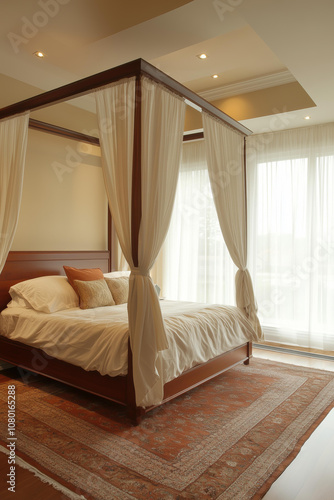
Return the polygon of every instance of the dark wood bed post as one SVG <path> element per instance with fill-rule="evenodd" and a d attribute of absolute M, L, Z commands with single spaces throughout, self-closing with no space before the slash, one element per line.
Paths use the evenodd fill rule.
<path fill-rule="evenodd" d="M 133 265 L 138 268 L 138 251 L 139 233 L 142 211 L 141 175 L 141 103 L 142 99 L 141 78 L 140 73 L 136 75 L 135 90 L 134 134 L 133 154 L 132 177 L 131 221 L 131 246 Z M 132 421 L 137 424 L 139 423 L 144 410 L 137 407 L 136 402 L 133 373 L 132 352 L 129 339 L 128 348 L 128 365 L 127 388 L 128 414 Z"/>
<path fill-rule="evenodd" d="M 253 357 L 252 352 L 252 341 L 249 341 L 247 344 L 247 358 L 244 362 L 245 365 L 249 365 L 250 363 L 250 359 Z"/>
<path fill-rule="evenodd" d="M 248 218 L 247 201 L 247 178 L 246 165 L 247 167 L 246 160 L 246 137 L 244 137 L 243 152 L 243 157 L 244 179 L 244 191 L 245 207 L 245 211 L 246 233 L 246 246 L 247 248 L 248 234 L 248 226 L 247 222 Z M 248 342 L 247 350 L 247 354 L 248 358 L 247 359 L 244 363 L 245 365 L 249 365 L 250 364 L 250 360 L 252 357 L 252 341 Z"/>
<path fill-rule="evenodd" d="M 111 272 L 112 270 L 112 264 L 111 260 L 112 254 L 112 217 L 109 205 L 108 203 L 108 221 L 107 223 L 108 227 L 107 232 L 107 236 L 108 240 L 107 245 L 109 256 L 108 272 Z"/>
<path fill-rule="evenodd" d="M 244 178 L 244 191 L 245 209 L 246 229 L 246 243 L 248 240 L 248 236 L 247 231 L 248 233 L 247 222 L 248 218 L 247 203 L 247 174 L 246 167 L 247 169 L 246 160 L 246 137 L 244 137 L 243 154 L 243 158 Z"/>
<path fill-rule="evenodd" d="M 138 266 L 138 250 L 139 232 L 142 212 L 141 203 L 141 125 L 141 82 L 140 75 L 136 75 L 135 92 L 135 104 L 134 127 L 133 163 L 132 174 L 132 189 L 131 212 L 131 233 L 132 253 L 132 257 L 135 268 Z"/>

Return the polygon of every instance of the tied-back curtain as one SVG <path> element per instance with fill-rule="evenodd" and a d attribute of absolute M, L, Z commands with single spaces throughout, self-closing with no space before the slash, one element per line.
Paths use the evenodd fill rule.
<path fill-rule="evenodd" d="M 142 78 L 142 139 L 141 143 L 142 151 L 141 174 L 142 188 L 142 216 L 139 235 L 138 262 L 138 270 L 130 276 L 129 326 L 132 331 L 133 361 L 135 380 L 141 378 L 145 381 L 144 365 L 155 366 L 155 372 L 149 387 L 146 383 L 136 388 L 136 397 L 142 407 L 159 403 L 163 398 L 163 389 L 162 370 L 157 352 L 168 347 L 159 301 L 149 272 L 155 262 L 168 230 L 172 213 L 178 178 L 185 117 L 185 104 L 184 100 L 168 91 L 162 86 L 147 78 Z M 152 331 L 151 335 L 147 335 L 145 331 Z"/>
<path fill-rule="evenodd" d="M 202 114 L 208 169 L 213 196 L 222 233 L 232 259 L 238 269 L 235 280 L 236 286 L 236 305 L 243 310 L 252 324 L 259 337 L 262 337 L 262 330 L 257 315 L 257 309 L 252 282 L 247 266 L 247 231 L 246 200 L 244 162 L 244 139 L 241 134 L 224 125 L 206 113 Z"/>
<path fill-rule="evenodd" d="M 130 339 L 132 352 L 134 381 L 137 406 L 147 406 L 160 403 L 163 398 L 163 384 L 161 362 L 158 352 L 168 347 L 159 301 L 149 273 L 165 238 L 171 217 L 178 177 L 184 122 L 185 104 L 183 100 L 168 91 L 163 87 L 146 78 L 142 78 L 141 111 L 141 190 L 142 210 L 139 234 L 138 251 L 138 268 L 134 267 L 131 251 L 131 213 L 132 165 L 134 126 L 135 80 L 131 78 L 96 92 L 97 111 L 98 115 L 104 174 L 110 207 L 122 250 L 131 268 L 128 307 Z"/>
<path fill-rule="evenodd" d="M 17 225 L 21 202 L 27 144 L 29 117 L 29 112 L 24 114 L 0 121 L 0 273 L 1 273 L 7 258 L 15 233 Z"/>

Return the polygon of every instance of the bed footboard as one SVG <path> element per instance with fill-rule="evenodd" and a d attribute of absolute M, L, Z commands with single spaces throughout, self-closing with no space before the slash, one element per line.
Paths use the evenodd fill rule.
<path fill-rule="evenodd" d="M 183 373 L 175 379 L 164 385 L 164 398 L 161 404 L 165 403 L 212 379 L 227 370 L 241 363 L 249 364 L 252 353 L 252 343 L 249 341 L 208 361 L 204 364 L 198 365 Z M 146 408 L 136 408 L 134 388 L 128 403 L 129 415 L 134 423 L 138 424 L 143 416 L 150 411 L 160 405 L 153 406 Z M 130 353 L 129 358 L 129 372 L 130 378 L 129 385 L 131 384 L 132 378 L 132 362 Z"/>
<path fill-rule="evenodd" d="M 129 417 L 134 424 L 139 424 L 143 416 L 157 406 L 153 406 L 145 409 L 136 406 L 133 380 L 131 351 L 129 348 L 128 365 L 128 375 L 115 377 L 103 376 L 96 371 L 88 371 L 63 361 L 51 357 L 41 350 L 0 336 L 0 359 L 18 367 L 22 379 L 28 383 L 32 376 L 30 372 L 42 375 L 117 403 L 127 407 Z M 251 356 L 252 342 L 248 342 L 205 363 L 188 370 L 175 379 L 164 385 L 164 398 L 161 404 L 165 403 L 212 379 L 232 367 L 243 362 L 248 364 Z"/>

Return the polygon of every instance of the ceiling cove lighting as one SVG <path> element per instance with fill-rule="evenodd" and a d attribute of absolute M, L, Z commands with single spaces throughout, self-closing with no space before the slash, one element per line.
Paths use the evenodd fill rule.
<path fill-rule="evenodd" d="M 45 56 L 45 54 L 44 53 L 40 51 L 36 51 L 35 53 L 34 51 L 34 55 L 39 58 L 44 58 Z"/>
<path fill-rule="evenodd" d="M 197 55 L 198 58 L 203 60 L 206 59 L 207 59 L 207 55 L 204 53 Z"/>

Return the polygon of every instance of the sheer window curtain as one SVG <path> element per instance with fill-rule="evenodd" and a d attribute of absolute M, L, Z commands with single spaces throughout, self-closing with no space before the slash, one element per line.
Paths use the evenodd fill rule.
<path fill-rule="evenodd" d="M 27 144 L 29 117 L 29 113 L 25 113 L 8 119 L 0 121 L 0 274 L 4 266 L 13 241 L 18 220 L 21 202 Z"/>
<path fill-rule="evenodd" d="M 167 233 L 173 206 L 178 176 L 185 112 L 185 104 L 183 100 L 168 91 L 163 87 L 146 78 L 142 78 L 142 215 L 139 234 L 138 267 L 134 267 L 131 254 L 131 207 L 133 139 L 135 83 L 134 79 L 118 83 L 96 92 L 96 97 L 102 153 L 103 166 L 109 203 L 122 251 L 131 268 L 130 285 L 128 306 L 130 339 L 133 357 L 134 380 L 137 405 L 144 407 L 161 402 L 163 398 L 163 386 L 161 362 L 158 352 L 168 347 L 159 301 L 149 272 L 156 258 Z"/>
<path fill-rule="evenodd" d="M 167 237 L 152 272 L 152 277 L 161 288 L 161 295 L 168 299 L 208 303 L 235 304 L 235 291 L 234 278 L 237 269 L 230 256 L 221 232 L 213 199 L 207 166 L 204 140 L 183 143 L 180 170 L 173 213 Z"/>
<path fill-rule="evenodd" d="M 255 288 L 259 306 L 259 313 L 266 340 L 333 351 L 334 347 L 334 143 L 334 124 L 329 124 L 247 137 L 247 169 L 249 210 L 250 266 L 253 272 Z"/>
<path fill-rule="evenodd" d="M 235 280 L 236 286 L 236 305 L 243 310 L 253 326 L 259 338 L 262 338 L 262 331 L 257 315 L 257 307 L 251 277 L 247 267 L 247 224 L 244 157 L 244 137 L 239 133 L 203 112 L 202 116 L 203 122 L 208 168 L 213 195 L 219 221 L 226 245 L 233 260 L 238 269 Z"/>

